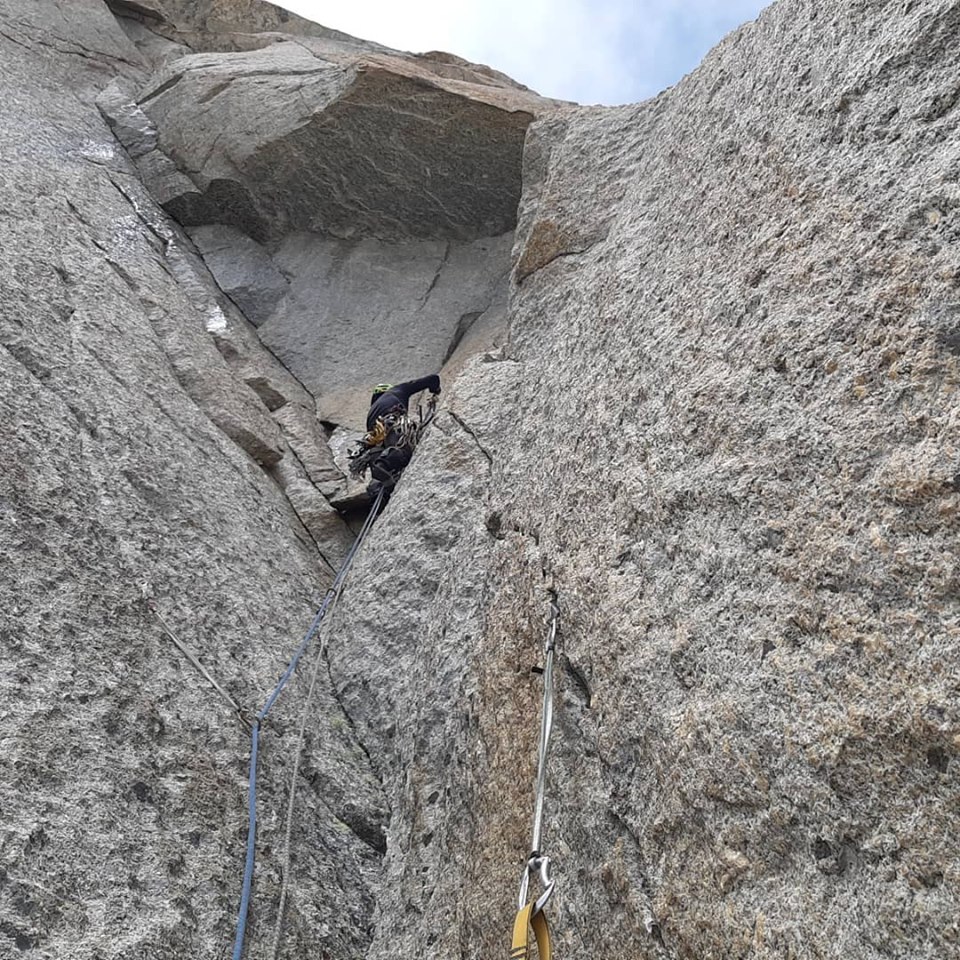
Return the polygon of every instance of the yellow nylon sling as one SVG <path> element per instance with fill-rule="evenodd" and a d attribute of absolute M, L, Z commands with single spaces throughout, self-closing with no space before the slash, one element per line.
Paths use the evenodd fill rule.
<path fill-rule="evenodd" d="M 534 905 L 533 900 L 524 906 L 517 914 L 514 926 L 512 946 L 510 954 L 510 960 L 527 960 L 529 944 L 529 928 L 533 929 L 538 952 L 539 960 L 551 960 L 552 952 L 548 923 L 543 909 L 531 915 Z"/>

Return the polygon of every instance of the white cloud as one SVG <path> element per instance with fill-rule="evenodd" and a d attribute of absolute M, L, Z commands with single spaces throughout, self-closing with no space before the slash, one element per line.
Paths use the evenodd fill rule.
<path fill-rule="evenodd" d="M 422 51 L 438 49 L 493 66 L 545 95 L 588 103 L 622 103 L 642 99 L 671 84 L 691 70 L 713 44 L 740 23 L 755 16 L 764 3 L 759 0 L 555 0 L 489 0 L 454 3 L 449 0 L 411 0 L 407 3 L 367 0 L 346 4 L 307 0 L 284 0 L 284 6 L 323 25 L 400 49 Z"/>

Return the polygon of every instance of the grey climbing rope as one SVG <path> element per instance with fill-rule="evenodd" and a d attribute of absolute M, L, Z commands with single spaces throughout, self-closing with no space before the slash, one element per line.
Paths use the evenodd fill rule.
<path fill-rule="evenodd" d="M 315 660 L 308 691 L 302 712 L 293 766 L 290 781 L 281 868 L 281 891 L 274 928 L 270 960 L 277 960 L 281 945 L 284 917 L 290 879 L 292 835 L 295 811 L 296 789 L 305 731 L 321 662 L 326 650 L 326 643 L 322 641 L 321 648 Z"/>

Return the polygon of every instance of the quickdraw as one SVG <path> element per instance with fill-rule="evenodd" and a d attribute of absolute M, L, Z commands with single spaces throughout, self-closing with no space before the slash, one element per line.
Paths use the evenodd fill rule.
<path fill-rule="evenodd" d="M 544 649 L 545 663 L 542 673 L 544 686 L 542 718 L 538 754 L 538 766 L 532 836 L 531 853 L 525 866 L 521 881 L 510 956 L 511 960 L 526 960 L 529 946 L 529 929 L 533 930 L 540 960 L 551 960 L 552 950 L 548 921 L 543 910 L 554 891 L 555 883 L 550 874 L 550 858 L 541 853 L 542 826 L 548 750 L 553 718 L 553 669 L 559 614 L 556 597 L 551 596 L 550 626 Z M 531 879 L 538 874 L 542 891 L 536 899 L 528 899 Z"/>

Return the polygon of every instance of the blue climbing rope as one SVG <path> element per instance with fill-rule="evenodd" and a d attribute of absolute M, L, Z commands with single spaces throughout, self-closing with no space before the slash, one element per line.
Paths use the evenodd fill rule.
<path fill-rule="evenodd" d="M 383 501 L 385 489 L 381 488 L 372 504 L 364 524 L 354 541 L 306 633 L 286 669 L 255 719 L 252 726 L 248 800 L 248 832 L 241 898 L 232 960 L 241 960 L 255 864 L 256 802 L 257 763 L 261 725 L 293 673 L 302 655 L 319 628 L 331 604 L 338 599 L 351 564 L 363 541 L 370 529 Z"/>
<path fill-rule="evenodd" d="M 248 833 L 245 868 L 243 877 L 242 892 L 236 939 L 233 954 L 234 960 L 240 960 L 251 893 L 253 871 L 255 858 L 256 812 L 256 776 L 259 739 L 259 720 L 255 720 L 252 729 L 252 738 L 248 798 Z"/>

